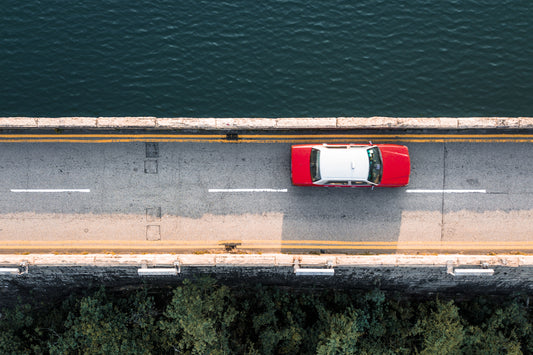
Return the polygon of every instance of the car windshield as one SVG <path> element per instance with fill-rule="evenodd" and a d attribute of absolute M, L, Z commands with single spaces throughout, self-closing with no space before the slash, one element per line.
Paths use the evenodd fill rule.
<path fill-rule="evenodd" d="M 311 178 L 313 182 L 320 180 L 320 172 L 319 167 L 320 151 L 317 149 L 312 148 L 314 149 L 311 150 L 310 163 Z"/>
<path fill-rule="evenodd" d="M 366 150 L 369 158 L 369 170 L 368 181 L 375 184 L 379 184 L 381 180 L 383 167 L 382 166 L 382 162 L 380 153 L 378 147 L 372 147 Z"/>

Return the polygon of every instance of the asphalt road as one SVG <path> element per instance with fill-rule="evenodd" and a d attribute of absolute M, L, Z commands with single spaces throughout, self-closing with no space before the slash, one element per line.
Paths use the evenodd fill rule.
<path fill-rule="evenodd" d="M 412 164 L 410 184 L 404 188 L 313 188 L 292 186 L 290 180 L 290 145 L 297 142 L 363 142 L 361 137 L 339 137 L 332 133 L 325 137 L 295 138 L 274 133 L 233 142 L 207 135 L 180 135 L 181 139 L 138 138 L 109 143 L 101 138 L 88 143 L 69 143 L 66 136 L 53 139 L 20 138 L 0 145 L 0 251 L 7 252 L 56 251 L 90 252 L 95 251 L 125 252 L 162 251 L 168 252 L 205 251 L 234 247 L 244 251 L 299 251 L 364 253 L 387 252 L 527 252 L 533 250 L 533 135 L 524 134 L 514 140 L 471 133 L 463 139 L 445 139 L 426 136 L 415 138 L 401 135 L 378 137 L 378 141 L 405 144 L 409 148 Z"/>

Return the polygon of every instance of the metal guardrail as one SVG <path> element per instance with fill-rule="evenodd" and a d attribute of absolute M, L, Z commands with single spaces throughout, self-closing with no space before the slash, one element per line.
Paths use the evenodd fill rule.
<path fill-rule="evenodd" d="M 137 270 L 139 276 L 175 276 L 181 273 L 181 269 L 180 264 L 179 262 L 175 262 L 173 268 L 148 268 L 146 263 L 143 263 L 139 269 Z"/>
<path fill-rule="evenodd" d="M 494 273 L 494 269 L 488 268 L 488 263 L 482 263 L 480 268 L 475 269 L 473 268 L 466 268 L 462 269 L 454 268 L 454 264 L 453 261 L 447 261 L 447 274 L 455 276 L 492 276 Z"/>
<path fill-rule="evenodd" d="M 326 268 L 302 268 L 300 264 L 299 260 L 295 259 L 294 262 L 294 274 L 297 276 L 332 276 L 335 274 L 335 270 L 333 268 L 333 261 L 329 260 L 326 263 Z"/>
<path fill-rule="evenodd" d="M 16 276 L 26 274 L 28 273 L 28 263 L 26 262 L 21 262 L 20 267 L 14 268 L 0 268 L 0 275 L 14 275 Z"/>

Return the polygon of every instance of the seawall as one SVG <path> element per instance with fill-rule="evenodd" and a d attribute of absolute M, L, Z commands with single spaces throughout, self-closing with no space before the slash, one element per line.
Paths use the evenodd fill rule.
<path fill-rule="evenodd" d="M 459 293 L 464 295 L 485 294 L 505 294 L 518 291 L 529 293 L 533 292 L 533 256 L 519 255 L 376 255 L 360 256 L 338 255 L 234 254 L 153 254 L 123 255 L 101 254 L 73 255 L 38 254 L 20 255 L 0 254 L 0 271 L 18 269 L 20 274 L 0 274 L 0 307 L 12 305 L 18 298 L 35 301 L 64 296 L 75 290 L 97 288 L 102 285 L 116 287 L 138 287 L 147 282 L 153 285 L 175 286 L 185 279 L 208 275 L 226 284 L 241 285 L 256 283 L 301 287 L 337 287 L 365 289 L 378 288 L 387 291 L 396 291 L 408 294 L 427 294 L 436 293 L 452 295 Z M 140 276 L 139 269 L 150 270 L 155 268 L 175 272 L 171 275 L 156 275 Z M 331 270 L 327 275 L 297 275 L 296 270 Z"/>
<path fill-rule="evenodd" d="M 449 117 L 403 118 L 374 116 L 376 117 L 369 117 L 276 118 L 168 118 L 146 117 L 62 117 L 54 118 L 40 117 L 36 118 L 28 117 L 0 117 L 0 129 L 28 129 L 53 128 L 66 129 L 70 128 L 87 129 L 129 129 L 127 128 L 170 130 L 262 130 L 335 129 L 439 129 L 447 130 L 468 129 L 533 129 L 533 117 Z"/>

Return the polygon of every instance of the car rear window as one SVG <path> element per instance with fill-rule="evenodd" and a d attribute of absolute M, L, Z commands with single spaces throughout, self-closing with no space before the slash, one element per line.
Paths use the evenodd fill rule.
<path fill-rule="evenodd" d="M 320 155 L 320 151 L 317 149 L 312 148 L 311 153 L 310 160 L 310 164 L 311 178 L 313 182 L 315 182 L 321 179 L 320 174 L 319 163 Z"/>

